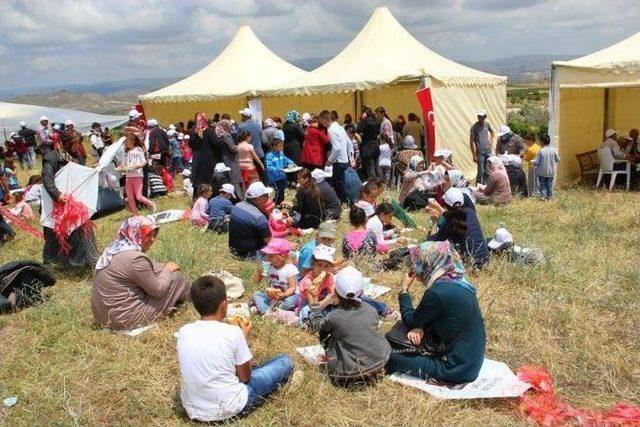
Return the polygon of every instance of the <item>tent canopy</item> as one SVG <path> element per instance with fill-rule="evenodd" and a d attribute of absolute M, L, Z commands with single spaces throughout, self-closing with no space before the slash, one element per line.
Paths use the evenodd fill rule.
<path fill-rule="evenodd" d="M 334 58 L 313 71 L 288 83 L 281 89 L 275 92 L 276 95 L 305 95 L 319 93 L 341 92 L 371 89 L 391 83 L 406 80 L 418 80 L 422 77 L 430 77 L 446 84 L 483 85 L 505 84 L 506 78 L 485 73 L 462 65 L 447 59 L 430 50 L 413 37 L 395 18 L 385 6 L 376 9 L 367 23 L 348 46 Z"/>
<path fill-rule="evenodd" d="M 251 96 L 255 96 L 261 91 L 273 90 L 281 86 L 285 82 L 304 75 L 305 71 L 285 61 L 268 48 L 262 42 L 248 26 L 242 26 L 237 31 L 234 37 L 224 50 L 209 64 L 201 70 L 190 76 L 169 86 L 139 97 L 144 102 L 182 102 L 209 101 L 218 99 Z"/>
<path fill-rule="evenodd" d="M 578 177 L 580 172 L 575 155 L 600 147 L 604 138 L 604 131 L 608 128 L 616 129 L 620 134 L 625 134 L 633 127 L 640 128 L 640 32 L 618 43 L 588 55 L 569 61 L 555 61 L 552 66 L 552 87 L 550 93 L 550 134 L 554 143 L 558 146 L 561 159 L 557 176 L 561 182 Z"/>
<path fill-rule="evenodd" d="M 91 128 L 91 124 L 95 122 L 99 123 L 104 127 L 116 127 L 127 122 L 128 116 L 117 116 L 101 115 L 87 112 L 49 107 L 14 103 L 0 102 L 0 130 L 4 132 L 16 131 L 19 127 L 19 122 L 23 120 L 27 122 L 28 126 L 34 129 L 39 125 L 39 120 L 42 115 L 46 115 L 49 119 L 50 123 L 63 123 L 67 120 L 72 120 L 75 124 L 75 129 L 82 133 L 87 133 Z"/>

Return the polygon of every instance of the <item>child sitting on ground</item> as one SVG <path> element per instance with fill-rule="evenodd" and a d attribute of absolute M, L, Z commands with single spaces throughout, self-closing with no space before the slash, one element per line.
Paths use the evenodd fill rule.
<path fill-rule="evenodd" d="M 208 227 L 209 223 L 209 216 L 206 211 L 207 209 L 209 198 L 212 196 L 211 185 L 207 184 L 200 184 L 197 189 L 196 198 L 191 210 L 190 217 L 192 225 L 200 227 Z"/>
<path fill-rule="evenodd" d="M 319 299 L 310 293 L 310 304 L 311 308 L 310 319 L 311 328 L 319 333 L 320 341 L 325 349 L 328 361 L 327 369 L 330 379 L 340 385 L 346 385 L 374 380 L 384 373 L 384 367 L 389 359 L 391 351 L 390 345 L 378 330 L 379 320 L 375 310 L 369 304 L 363 304 L 361 298 L 363 290 L 363 278 L 360 272 L 353 267 L 349 266 L 338 272 L 335 278 L 335 290 L 334 295 L 338 302 L 337 306 L 325 316 L 322 312 Z"/>
<path fill-rule="evenodd" d="M 386 246 L 386 251 L 391 246 L 398 242 L 394 236 L 394 228 L 389 229 L 388 225 L 392 222 L 394 214 L 393 206 L 387 202 L 382 203 L 376 208 L 375 215 L 368 219 L 366 225 L 366 229 L 372 232 L 376 239 L 377 244 L 383 246 L 382 249 Z M 385 230 L 385 226 L 387 226 L 387 230 Z"/>
<path fill-rule="evenodd" d="M 350 211 L 349 220 L 353 230 L 347 232 L 343 240 L 342 246 L 343 258 L 348 259 L 355 257 L 372 257 L 379 253 L 386 253 L 389 248 L 382 243 L 378 244 L 375 234 L 366 228 L 367 218 L 364 210 L 357 206 L 353 206 Z"/>
<path fill-rule="evenodd" d="M 276 193 L 275 204 L 278 205 L 284 200 L 287 181 L 287 177 L 284 170 L 287 167 L 296 165 L 293 161 L 283 154 L 283 141 L 277 138 L 272 141 L 271 150 L 266 155 L 265 161 L 269 180 L 271 184 L 276 188 Z"/>
<path fill-rule="evenodd" d="M 328 313 L 328 307 L 334 303 L 333 291 L 335 280 L 334 276 L 331 271 L 335 262 L 334 259 L 335 248 L 320 244 L 314 248 L 311 260 L 311 268 L 305 276 L 300 282 L 298 287 L 299 299 L 299 322 L 300 326 L 305 326 L 311 309 L 308 301 L 313 300 L 317 301 L 320 309 Z"/>
<path fill-rule="evenodd" d="M 285 238 L 291 235 L 299 237 L 303 234 L 300 229 L 293 226 L 293 220 L 285 210 L 273 209 L 269 217 L 269 226 L 272 237 Z"/>
<path fill-rule="evenodd" d="M 189 145 L 189 141 L 190 135 L 183 135 L 181 132 L 178 136 L 178 140 L 182 158 L 183 165 L 185 168 L 190 166 L 192 161 L 193 154 L 191 149 Z"/>
<path fill-rule="evenodd" d="M 378 181 L 371 179 L 369 179 L 363 186 L 361 190 L 360 200 L 355 203 L 355 206 L 359 207 L 364 211 L 367 218 L 374 216 L 377 203 L 376 199 L 380 193 Z"/>
<path fill-rule="evenodd" d="M 272 238 L 268 244 L 260 250 L 266 256 L 268 263 L 259 263 L 251 278 L 252 282 L 256 285 L 260 284 L 265 277 L 267 285 L 266 290 L 260 290 L 254 293 L 253 298 L 254 306 L 251 311 L 256 311 L 263 315 L 269 312 L 273 312 L 275 307 L 285 310 L 292 310 L 296 307 L 298 298 L 295 293 L 297 284 L 298 269 L 291 261 L 289 256 L 292 249 L 291 243 L 284 239 L 278 238 Z"/>
<path fill-rule="evenodd" d="M 149 169 L 148 174 L 148 180 L 149 198 L 154 198 L 167 195 L 167 188 L 160 174 L 160 166 L 154 162 Z"/>
<path fill-rule="evenodd" d="M 42 183 L 43 181 L 41 175 L 33 175 L 29 178 L 27 187 L 25 189 L 25 193 L 24 200 L 28 203 L 33 206 L 40 206 L 42 197 L 43 187 Z"/>
<path fill-rule="evenodd" d="M 184 169 L 181 174 L 183 177 L 183 190 L 186 194 L 188 197 L 192 198 L 194 193 L 193 185 L 191 179 L 191 171 L 188 169 Z"/>
<path fill-rule="evenodd" d="M 184 326 L 179 330 L 177 337 L 177 348 L 181 385 L 180 396 L 182 405 L 190 419 L 202 422 L 219 421 L 230 419 L 240 414 L 247 414 L 264 402 L 266 396 L 274 392 L 291 376 L 293 369 L 293 362 L 289 356 L 278 356 L 259 366 L 252 366 L 252 355 L 246 341 L 252 326 L 250 322 L 242 320 L 232 325 L 224 322 L 228 308 L 225 286 L 221 279 L 214 276 L 206 275 L 196 280 L 191 287 L 190 298 L 201 319 Z"/>
<path fill-rule="evenodd" d="M 17 177 L 17 167 L 12 159 L 6 159 L 4 166 L 4 170 L 8 185 L 10 190 L 20 189 L 21 187 Z"/>
<path fill-rule="evenodd" d="M 14 207 L 10 209 L 10 212 L 17 217 L 23 219 L 27 221 L 32 221 L 35 217 L 34 213 L 31 207 L 24 199 L 24 191 L 17 191 L 13 194 L 13 198 L 15 205 Z"/>
<path fill-rule="evenodd" d="M 218 195 L 210 199 L 206 208 L 206 213 L 208 216 L 208 228 L 221 234 L 228 232 L 229 222 L 229 216 L 234 206 L 230 199 L 235 199 L 235 187 L 231 184 L 223 184 Z"/>

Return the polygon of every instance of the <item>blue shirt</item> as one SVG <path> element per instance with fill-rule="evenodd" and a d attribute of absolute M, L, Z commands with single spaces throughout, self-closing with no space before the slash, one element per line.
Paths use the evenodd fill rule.
<path fill-rule="evenodd" d="M 239 256 L 244 257 L 250 256 L 261 249 L 266 245 L 265 238 L 270 237 L 271 235 L 267 219 L 263 213 L 254 205 L 248 202 L 240 202 L 234 206 L 231 212 L 229 227 L 229 248 L 231 252 Z"/>
<path fill-rule="evenodd" d="M 292 160 L 285 156 L 282 151 L 277 152 L 271 151 L 267 153 L 265 160 L 267 172 L 268 173 L 269 181 L 272 183 L 286 179 L 286 175 L 283 169 L 290 165 L 295 164 Z"/>
<path fill-rule="evenodd" d="M 208 205 L 205 212 L 209 217 L 210 221 L 213 220 L 219 220 L 224 219 L 225 215 L 230 214 L 234 206 L 230 200 L 220 195 L 214 197 L 209 200 Z"/>
<path fill-rule="evenodd" d="M 251 142 L 258 157 L 262 159 L 265 156 L 262 147 L 262 130 L 260 125 L 255 121 L 250 119 L 243 122 L 238 125 L 238 134 L 243 131 L 248 132 L 251 136 Z"/>
<path fill-rule="evenodd" d="M 311 269 L 312 258 L 313 252 L 317 245 L 316 239 L 314 239 L 307 243 L 300 248 L 298 255 L 298 260 L 297 267 L 300 272 L 300 276 L 302 279 L 302 269 Z"/>
<path fill-rule="evenodd" d="M 177 139 L 171 137 L 169 141 L 172 153 L 172 158 L 176 158 L 180 157 L 181 158 L 182 156 Z"/>

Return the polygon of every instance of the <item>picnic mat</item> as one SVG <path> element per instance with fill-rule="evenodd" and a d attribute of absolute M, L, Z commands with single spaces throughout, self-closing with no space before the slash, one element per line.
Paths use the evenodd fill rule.
<path fill-rule="evenodd" d="M 147 216 L 152 219 L 159 224 L 163 224 L 178 221 L 184 217 L 185 211 L 176 209 L 168 210 L 149 215 Z"/>
<path fill-rule="evenodd" d="M 107 329 L 110 333 L 127 335 L 128 336 L 135 337 L 151 329 L 157 325 L 153 323 L 148 325 L 128 330 L 121 330 Z"/>
<path fill-rule="evenodd" d="M 532 386 L 519 379 L 506 364 L 485 358 L 477 379 L 470 383 L 452 385 L 440 383 L 433 380 L 425 380 L 407 375 L 395 373 L 389 376 L 390 380 L 424 391 L 439 399 L 467 399 L 500 398 L 519 397 Z"/>

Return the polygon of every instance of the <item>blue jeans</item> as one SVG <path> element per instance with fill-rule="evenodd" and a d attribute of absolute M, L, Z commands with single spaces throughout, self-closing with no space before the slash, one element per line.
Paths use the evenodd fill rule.
<path fill-rule="evenodd" d="M 240 415 L 245 415 L 258 407 L 265 401 L 266 397 L 275 391 L 278 387 L 286 382 L 293 372 L 294 367 L 293 360 L 288 356 L 284 355 L 280 355 L 252 369 L 250 381 L 247 385 L 248 391 L 248 400 Z"/>
<path fill-rule="evenodd" d="M 266 292 L 261 290 L 254 293 L 253 298 L 254 303 L 260 313 L 264 315 L 271 307 L 273 305 L 277 305 L 279 309 L 280 308 L 284 310 L 293 310 L 296 306 L 299 298 L 295 294 L 285 298 L 285 299 L 279 301 L 275 304 L 269 298 Z"/>
<path fill-rule="evenodd" d="M 385 303 L 363 295 L 360 297 L 362 301 L 368 304 L 374 308 L 379 316 L 384 316 L 388 310 L 388 305 Z"/>
<path fill-rule="evenodd" d="M 366 296 L 361 296 L 361 300 L 374 308 L 379 316 L 385 316 L 389 308 L 387 304 L 376 300 Z M 299 315 L 299 320 L 298 322 L 301 327 L 304 325 L 309 317 L 312 308 L 308 305 L 306 305 L 301 308 Z M 322 310 L 323 317 L 327 315 L 336 307 L 330 304 Z"/>
<path fill-rule="evenodd" d="M 552 191 L 553 177 L 544 177 L 540 176 L 538 177 L 539 183 L 539 189 L 541 197 L 541 198 L 549 200 L 552 196 Z"/>
<path fill-rule="evenodd" d="M 345 172 L 349 164 L 347 163 L 339 163 L 335 162 L 337 163 L 333 163 L 333 168 L 332 183 L 337 195 L 341 202 L 347 202 L 347 198 L 345 192 Z"/>
<path fill-rule="evenodd" d="M 272 184 L 275 188 L 276 189 L 276 193 L 275 204 L 278 205 L 284 200 L 285 196 L 285 190 L 287 185 L 287 181 L 285 177 L 284 179 L 272 182 Z"/>
<path fill-rule="evenodd" d="M 489 152 L 477 152 L 477 169 L 476 184 L 486 184 L 489 175 L 487 165 L 488 159 L 492 154 Z"/>

